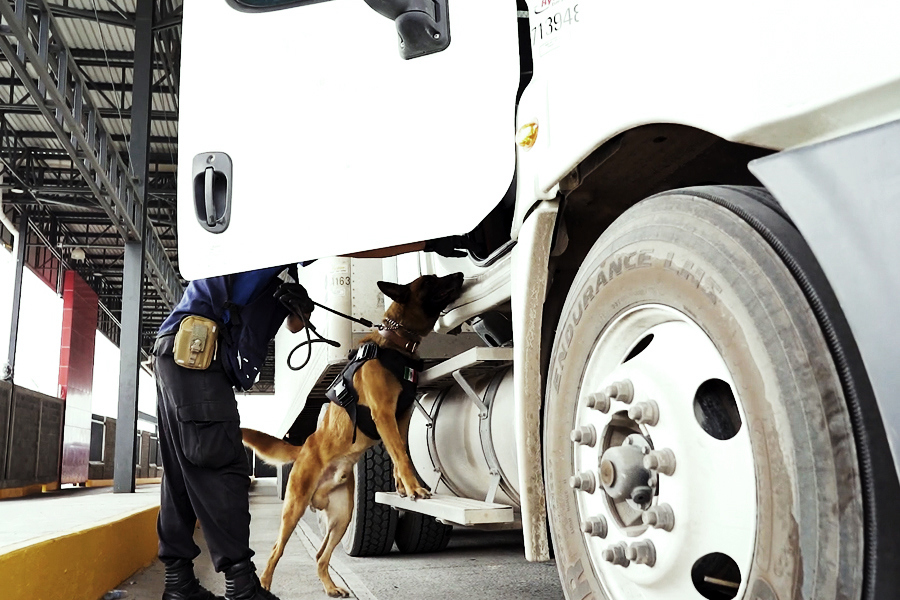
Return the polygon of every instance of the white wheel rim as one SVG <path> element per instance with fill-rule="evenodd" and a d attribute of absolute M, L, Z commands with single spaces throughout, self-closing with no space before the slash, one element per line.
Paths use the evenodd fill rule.
<path fill-rule="evenodd" d="M 608 532 L 605 538 L 581 533 L 595 569 L 610 598 L 615 600 L 704 598 L 692 582 L 692 569 L 699 558 L 711 553 L 722 553 L 734 560 L 740 573 L 740 582 L 712 583 L 738 597 L 744 592 L 753 555 L 757 515 L 755 473 L 748 426 L 740 398 L 722 356 L 700 326 L 678 310 L 659 305 L 643 305 L 621 314 L 606 328 L 590 351 L 579 389 L 574 429 L 592 425 L 600 438 L 593 447 L 573 442 L 573 475 L 593 471 L 598 481 L 594 493 L 574 489 L 580 522 L 601 516 L 606 519 Z M 671 531 L 642 525 L 626 528 L 619 523 L 619 513 L 601 484 L 598 463 L 607 446 L 623 443 L 603 438 L 616 429 L 612 415 L 621 420 L 631 405 L 650 400 L 658 405 L 658 422 L 654 425 L 640 424 L 640 431 L 656 450 L 671 449 L 676 459 L 673 475 L 657 474 L 659 488 L 650 508 L 668 503 L 675 517 Z M 740 423 L 737 433 L 728 439 L 717 439 L 703 429 L 695 416 L 694 401 L 698 386 L 711 379 L 727 383 L 736 404 Z M 639 541 L 651 541 L 656 554 L 653 566 L 631 562 L 627 567 L 603 560 L 603 550 L 617 543 L 633 544 Z M 633 382 L 634 398 L 630 405 L 614 399 L 607 414 L 586 406 L 587 397 L 625 379 Z M 626 363 L 625 358 L 640 341 L 652 334 L 652 342 Z"/>

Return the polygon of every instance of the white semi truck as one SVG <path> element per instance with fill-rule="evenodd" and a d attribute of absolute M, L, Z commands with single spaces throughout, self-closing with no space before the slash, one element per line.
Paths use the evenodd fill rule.
<path fill-rule="evenodd" d="M 208 0 L 184 5 L 179 146 L 179 249 L 182 274 L 194 278 L 319 258 L 301 274 L 315 300 L 375 321 L 381 317 L 375 279 L 409 280 L 421 273 L 465 272 L 465 293 L 437 322 L 408 443 L 415 466 L 439 498 L 411 506 L 384 492 L 376 499 L 403 509 L 378 511 L 373 498 L 384 458 L 372 453 L 360 464 L 357 516 L 344 544 L 354 554 L 382 551 L 393 543 L 410 552 L 445 545 L 448 523 L 522 528 L 528 561 L 555 559 L 567 599 L 886 599 L 900 597 L 900 484 L 900 356 L 896 341 L 900 289 L 900 113 L 900 4 L 891 1 L 607 2 L 592 0 Z M 294 390 L 295 401 L 278 433 L 289 437 L 364 329 L 318 310 L 314 319 L 322 332 L 345 343 L 341 350 L 318 346 L 307 368 L 295 375 L 280 363 L 277 388 Z M 465 259 L 414 253 L 380 261 L 330 257 L 465 234 Z M 262 96 L 267 110 L 247 112 Z"/>

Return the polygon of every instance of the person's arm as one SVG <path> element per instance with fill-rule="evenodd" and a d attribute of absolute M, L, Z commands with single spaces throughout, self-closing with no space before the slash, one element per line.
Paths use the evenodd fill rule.
<path fill-rule="evenodd" d="M 243 307 L 257 299 L 270 285 L 273 279 L 277 277 L 279 273 L 285 269 L 284 265 L 273 267 L 260 269 L 238 273 L 231 275 L 231 281 L 229 297 L 229 301 L 235 305 Z"/>
<path fill-rule="evenodd" d="M 354 258 L 383 258 L 405 253 L 421 251 L 433 252 L 446 257 L 465 257 L 469 242 L 465 236 L 448 236 L 430 240 L 417 242 L 343 255 Z"/>
<path fill-rule="evenodd" d="M 347 254 L 342 256 L 357 258 L 381 258 L 393 256 L 400 254 L 425 250 L 426 242 L 422 241 L 383 248 Z"/>

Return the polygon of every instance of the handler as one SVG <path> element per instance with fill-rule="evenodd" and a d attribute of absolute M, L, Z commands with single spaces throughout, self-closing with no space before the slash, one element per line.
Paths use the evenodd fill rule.
<path fill-rule="evenodd" d="M 250 470 L 241 439 L 240 422 L 233 388 L 249 389 L 255 382 L 271 341 L 287 316 L 286 327 L 294 333 L 304 328 L 300 313 L 308 317 L 314 308 L 303 286 L 279 278 L 284 266 L 192 281 L 181 300 L 161 326 L 154 349 L 159 421 L 159 447 L 164 469 L 158 522 L 159 556 L 166 568 L 164 600 L 223 600 L 202 587 L 193 572 L 193 560 L 201 551 L 192 539 L 198 518 L 216 571 L 226 574 L 226 600 L 279 600 L 261 587 L 251 560 L 253 553 L 249 545 L 249 502 Z"/>
<path fill-rule="evenodd" d="M 163 467 L 160 511 L 158 521 L 159 557 L 166 567 L 164 600 L 223 600 L 201 586 L 193 571 L 193 560 L 201 552 L 193 540 L 195 521 L 199 520 L 216 571 L 226 574 L 226 600 L 279 600 L 275 595 L 261 587 L 251 559 L 254 553 L 249 546 L 249 466 L 242 444 L 238 410 L 233 388 L 251 389 L 268 352 L 268 346 L 283 322 L 293 334 L 303 329 L 302 314 L 307 320 L 314 307 L 303 285 L 280 278 L 288 270 L 296 278 L 296 268 L 277 267 L 192 281 L 178 304 L 161 326 L 153 351 L 158 404 L 159 446 Z M 446 257 L 464 257 L 470 244 L 465 236 L 451 236 L 347 255 L 358 258 L 378 258 L 416 251 L 434 252 Z"/>

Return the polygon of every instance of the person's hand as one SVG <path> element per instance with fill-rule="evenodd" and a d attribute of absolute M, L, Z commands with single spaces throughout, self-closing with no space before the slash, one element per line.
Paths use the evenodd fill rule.
<path fill-rule="evenodd" d="M 441 238 L 436 238 L 425 242 L 424 251 L 429 252 L 434 252 L 445 257 L 466 257 L 468 248 L 468 239 L 464 236 L 448 236 Z"/>
<path fill-rule="evenodd" d="M 287 317 L 285 321 L 285 325 L 288 330 L 292 333 L 297 333 L 302 330 L 308 322 L 312 330 L 314 329 L 309 321 L 305 321 L 300 317 L 294 314 L 295 313 L 290 313 Z M 306 315 L 307 319 L 310 316 Z"/>
<path fill-rule="evenodd" d="M 302 315 L 308 319 L 309 315 L 314 309 L 314 305 L 307 292 L 303 286 L 297 283 L 285 282 L 280 285 L 274 293 L 274 297 L 298 317 Z"/>

